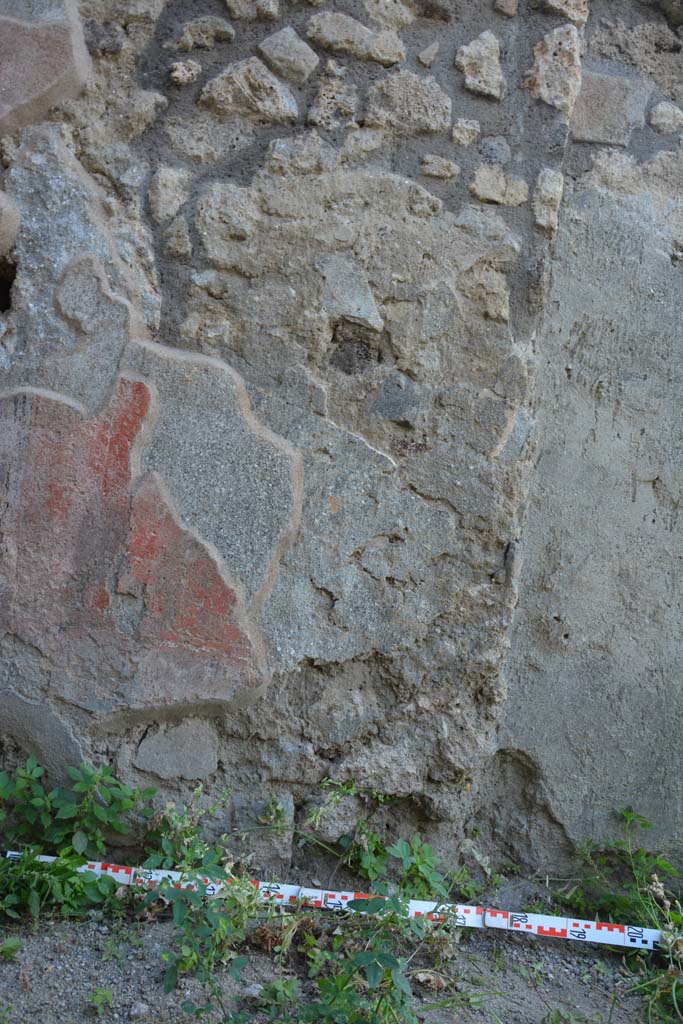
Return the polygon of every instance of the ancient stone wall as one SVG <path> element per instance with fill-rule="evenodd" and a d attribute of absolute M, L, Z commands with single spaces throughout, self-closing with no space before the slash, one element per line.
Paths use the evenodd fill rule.
<path fill-rule="evenodd" d="M 2 755 L 8 762 L 32 748 L 56 776 L 65 762 L 109 759 L 121 776 L 183 798 L 201 781 L 208 792 L 232 789 L 232 824 L 246 822 L 274 795 L 284 808 L 285 834 L 250 843 L 257 860 L 283 869 L 292 857 L 292 829 L 330 775 L 394 797 L 383 813 L 386 826 L 420 830 L 452 858 L 476 827 L 480 846 L 535 866 L 569 857 L 577 840 L 609 830 L 611 809 L 630 802 L 659 825 L 658 842 L 681 842 L 680 720 L 681 268 L 683 257 L 683 47 L 680 4 L 618 0 L 132 0 L 0 0 L 0 122 L 4 159 L 0 197 L 0 668 Z M 351 827 L 364 806 L 351 798 L 327 826 L 331 839 Z"/>

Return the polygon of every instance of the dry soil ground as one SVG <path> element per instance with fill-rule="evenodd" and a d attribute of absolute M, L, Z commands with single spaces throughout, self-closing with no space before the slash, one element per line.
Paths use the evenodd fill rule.
<path fill-rule="evenodd" d="M 173 930 L 171 922 L 118 925 L 93 919 L 85 922 L 41 922 L 33 931 L 24 927 L 17 931 L 24 943 L 15 961 L 0 962 L 0 1024 L 85 1024 L 99 1019 L 90 997 L 99 989 L 110 989 L 112 1006 L 99 1018 L 107 1024 L 141 1021 L 145 1024 L 187 1024 L 191 1019 L 179 1007 L 186 998 L 202 999 L 197 981 L 183 979 L 179 988 L 168 996 L 163 993 L 161 979 L 164 966 L 159 955 L 171 945 Z M 465 932 L 448 970 L 457 980 L 449 991 L 462 999 L 463 1006 L 417 1013 L 430 1024 L 542 1024 L 633 1024 L 644 1019 L 640 1002 L 626 993 L 631 979 L 619 955 L 556 941 L 494 936 Z M 239 985 L 226 974 L 221 982 L 227 995 L 241 997 L 241 1006 L 253 1009 L 253 1024 L 264 1021 L 255 1008 L 259 987 L 278 976 L 291 977 L 303 963 L 296 957 L 279 969 L 263 951 L 254 950 Z M 423 1006 L 446 994 L 414 986 Z M 304 996 L 313 991 L 310 982 L 302 981 Z"/>

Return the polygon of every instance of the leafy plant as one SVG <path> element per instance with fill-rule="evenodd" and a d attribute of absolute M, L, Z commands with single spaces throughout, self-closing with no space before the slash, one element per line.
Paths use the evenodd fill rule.
<path fill-rule="evenodd" d="M 46 911 L 56 911 L 64 915 L 79 915 L 94 905 L 112 900 L 117 887 L 113 879 L 78 871 L 85 857 L 106 854 L 106 838 L 110 833 L 127 834 L 135 815 L 140 821 L 152 813 L 146 803 L 154 793 L 154 789 L 134 790 L 117 780 L 108 765 L 96 770 L 85 765 L 65 769 L 72 780 L 71 788 L 59 787 L 49 790 L 44 785 L 44 770 L 32 754 L 15 773 L 0 772 L 0 824 L 5 844 L 20 847 L 23 855 L 18 860 L 0 859 L 0 917 L 18 919 L 28 913 L 33 919 Z M 57 857 L 53 863 L 43 863 L 38 858 L 42 853 Z"/>
<path fill-rule="evenodd" d="M 70 788 L 60 787 L 47 791 L 43 784 L 44 769 L 31 754 L 24 767 L 19 767 L 14 778 L 6 771 L 0 772 L 0 820 L 7 843 L 30 846 L 40 852 L 93 857 L 106 854 L 106 836 L 110 833 L 126 834 L 131 830 L 127 817 L 136 812 L 143 818 L 152 814 L 151 808 L 142 805 L 156 793 L 154 789 L 134 790 L 116 779 L 110 766 L 105 765 L 96 770 L 84 764 L 79 767 L 69 766 L 65 769 L 74 783 Z"/>
<path fill-rule="evenodd" d="M 10 936 L 0 941 L 0 957 L 9 960 L 15 960 L 17 955 L 23 946 L 21 939 Z"/>
<path fill-rule="evenodd" d="M 5 859 L 0 860 L 0 916 L 18 920 L 27 913 L 36 920 L 46 910 L 56 911 L 66 916 L 81 914 L 93 906 L 113 898 L 117 885 L 111 877 L 97 877 L 91 873 L 77 873 L 81 860 L 73 857 L 62 857 L 51 863 L 37 861 L 35 851 L 28 850 L 16 861 Z"/>
<path fill-rule="evenodd" d="M 343 836 L 339 843 L 344 853 L 344 862 L 361 876 L 373 883 L 386 875 L 388 860 L 388 852 L 379 835 L 371 829 L 365 821 L 361 821 L 358 825 L 354 836 Z"/>
<path fill-rule="evenodd" d="M 558 890 L 565 905 L 581 914 L 596 915 L 604 919 L 620 920 L 657 928 L 660 916 L 647 894 L 652 875 L 656 874 L 664 880 L 677 878 L 679 874 L 664 856 L 638 846 L 635 840 L 638 831 L 651 828 L 650 822 L 629 808 L 619 812 L 625 836 L 615 841 L 598 843 L 592 840 L 581 845 L 579 853 L 587 869 L 587 874 Z"/>
<path fill-rule="evenodd" d="M 95 1009 L 98 1017 L 104 1016 L 106 1009 L 112 1007 L 113 1003 L 113 994 L 111 989 L 97 988 L 94 992 L 89 995 L 89 1001 Z"/>
<path fill-rule="evenodd" d="M 608 843 L 586 843 L 582 849 L 582 857 L 589 870 L 586 877 L 558 890 L 565 904 L 579 912 L 659 930 L 662 936 L 658 951 L 647 959 L 638 953 L 631 961 L 636 982 L 630 990 L 644 997 L 648 1011 L 648 1020 L 683 1024 L 683 909 L 679 900 L 670 890 L 672 883 L 680 877 L 678 872 L 663 855 L 638 846 L 636 838 L 639 831 L 651 828 L 650 822 L 630 808 L 619 811 L 625 837 Z"/>
<path fill-rule="evenodd" d="M 422 842 L 418 836 L 413 836 L 410 842 L 402 839 L 387 848 L 387 853 L 400 862 L 402 874 L 400 888 L 404 894 L 427 899 L 437 896 L 445 900 L 448 896 L 449 892 L 445 875 L 440 871 L 438 861 L 430 844 Z"/>
<path fill-rule="evenodd" d="M 372 808 L 371 812 L 392 801 L 392 797 L 373 788 L 366 790 L 361 788 L 355 779 L 351 779 L 343 781 L 325 777 L 320 783 L 320 787 L 326 794 L 324 801 L 309 811 L 304 823 L 307 828 L 318 829 L 324 817 L 347 797 L 358 796 Z"/>
<path fill-rule="evenodd" d="M 280 801 L 274 796 L 272 796 L 264 809 L 263 813 L 258 819 L 260 824 L 269 827 L 277 836 L 281 837 L 286 833 L 288 826 L 288 822 L 285 809 Z"/>
<path fill-rule="evenodd" d="M 195 973 L 223 1014 L 227 1013 L 220 988 L 215 979 L 217 967 L 226 966 L 237 980 L 248 959 L 236 950 L 246 942 L 249 927 L 264 911 L 258 891 L 249 879 L 238 877 L 231 872 L 225 848 L 207 843 L 202 834 L 204 816 L 216 814 L 228 797 L 206 808 L 201 808 L 202 787 L 198 787 L 193 793 L 190 805 L 183 808 L 169 802 L 152 822 L 147 844 L 153 851 L 158 842 L 162 852 L 151 852 L 143 866 L 152 869 L 174 868 L 182 873 L 182 882 L 165 881 L 145 896 L 143 909 L 160 899 L 170 908 L 178 933 L 174 947 L 161 955 L 167 966 L 164 976 L 164 991 L 171 992 L 182 974 Z M 210 1002 L 201 1008 L 186 1000 L 182 1007 L 190 1014 L 200 1016 L 213 1008 Z M 208 885 L 223 884 L 225 891 L 219 903 L 208 899 Z"/>
<path fill-rule="evenodd" d="M 151 818 L 145 840 L 145 848 L 149 853 L 144 867 L 184 870 L 191 870 L 202 865 L 204 858 L 213 848 L 203 837 L 204 823 L 207 818 L 214 816 L 228 804 L 229 792 L 223 793 L 220 799 L 206 807 L 202 807 L 203 788 L 200 784 L 194 789 L 189 805 L 179 807 L 173 802 L 169 802 Z"/>
<path fill-rule="evenodd" d="M 424 934 L 424 926 L 414 919 L 410 921 L 397 912 L 403 910 L 397 898 L 356 901 L 362 905 L 363 915 L 350 919 L 335 934 L 327 948 L 322 948 L 315 936 L 307 932 L 303 947 L 307 955 L 309 976 L 316 984 L 318 996 L 304 1006 L 299 1005 L 295 986 L 278 988 L 276 1001 L 268 988 L 262 993 L 261 1006 L 270 1013 L 269 1019 L 288 1024 L 295 1021 L 331 1024 L 362 1024 L 387 1024 L 391 1021 L 404 1021 L 408 1024 L 416 1024 L 411 986 L 406 971 L 406 961 L 399 948 L 407 935 Z"/>

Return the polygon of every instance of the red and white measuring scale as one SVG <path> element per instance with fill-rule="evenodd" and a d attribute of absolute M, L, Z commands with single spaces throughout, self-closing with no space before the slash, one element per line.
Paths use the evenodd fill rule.
<path fill-rule="evenodd" d="M 596 921 L 586 921 L 585 917 L 564 917 L 500 910 L 483 907 L 421 900 L 408 900 L 406 906 L 407 917 L 422 917 L 435 922 L 452 921 L 456 926 L 507 931 L 539 937 L 588 942 L 612 946 L 653 950 L 662 937 L 660 931 L 642 927 Z M 320 889 L 288 884 L 272 883 L 254 880 L 251 882 L 259 892 L 264 903 L 271 902 L 283 907 L 303 907 L 338 911 L 363 912 L 348 906 L 352 901 L 376 898 L 368 893 Z M 169 870 L 152 870 L 103 862 L 90 861 L 75 870 L 113 878 L 117 883 L 149 891 L 168 881 L 179 889 L 197 889 L 196 883 L 180 872 Z M 230 883 L 198 876 L 208 898 L 222 898 Z M 21 852 L 7 851 L 1 855 L 11 859 L 21 859 Z M 53 862 L 57 858 L 38 855 L 38 862 Z"/>

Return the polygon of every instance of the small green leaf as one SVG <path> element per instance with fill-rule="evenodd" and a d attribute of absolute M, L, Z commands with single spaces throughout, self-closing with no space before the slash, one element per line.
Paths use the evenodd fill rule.
<path fill-rule="evenodd" d="M 382 910 L 386 909 L 386 900 L 382 897 L 373 897 L 366 899 L 355 899 L 347 903 L 348 908 L 354 911 L 361 911 L 369 915 L 378 913 Z"/>
<path fill-rule="evenodd" d="M 375 989 L 380 984 L 384 971 L 376 962 L 369 965 L 366 969 L 366 977 L 370 988 Z"/>
<path fill-rule="evenodd" d="M 391 977 L 395 987 L 404 993 L 408 997 L 412 996 L 412 992 L 410 984 L 405 975 L 398 968 L 391 970 Z"/>
<path fill-rule="evenodd" d="M 177 899 L 173 904 L 173 921 L 176 927 L 180 927 L 184 922 L 186 915 L 186 904 L 181 899 Z"/>
<path fill-rule="evenodd" d="M 241 982 L 241 975 L 243 971 L 249 963 L 249 958 L 246 956 L 237 956 L 232 962 L 229 968 L 229 972 L 234 979 Z"/>
<path fill-rule="evenodd" d="M 365 951 L 357 954 L 354 958 L 354 964 L 359 967 L 366 966 L 376 961 L 376 957 L 374 953 L 369 951 Z"/>
<path fill-rule="evenodd" d="M 78 808 L 76 804 L 61 805 L 56 816 L 57 820 L 70 819 L 76 817 L 78 813 Z"/>
<path fill-rule="evenodd" d="M 12 937 L 8 937 L 0 942 L 0 956 L 7 959 L 14 960 L 19 951 L 22 949 L 23 944 L 20 938 Z"/>
<path fill-rule="evenodd" d="M 88 845 L 88 838 L 84 832 L 79 830 L 73 835 L 71 843 L 74 850 L 79 854 L 83 854 Z"/>
<path fill-rule="evenodd" d="M 95 816 L 102 822 L 108 822 L 109 814 L 106 808 L 98 804 L 93 804 L 92 809 Z"/>
<path fill-rule="evenodd" d="M 387 852 L 398 859 L 402 859 L 410 857 L 411 853 L 411 847 L 405 840 L 401 839 L 391 846 L 387 847 Z"/>
<path fill-rule="evenodd" d="M 173 962 L 164 974 L 163 987 L 164 992 L 168 994 L 176 987 L 177 981 L 177 965 Z"/>

